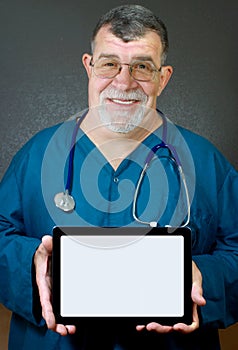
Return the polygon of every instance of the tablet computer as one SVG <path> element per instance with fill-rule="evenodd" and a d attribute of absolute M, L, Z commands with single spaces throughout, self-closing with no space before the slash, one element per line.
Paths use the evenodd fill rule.
<path fill-rule="evenodd" d="M 52 281 L 53 308 L 57 323 L 72 324 L 91 318 L 99 318 L 103 319 L 114 318 L 120 318 L 138 324 L 146 324 L 153 321 L 165 325 L 172 325 L 179 322 L 191 324 L 192 320 L 192 304 L 191 297 L 192 275 L 191 240 L 191 233 L 189 228 L 166 228 L 160 227 L 156 228 L 138 227 L 53 227 Z"/>

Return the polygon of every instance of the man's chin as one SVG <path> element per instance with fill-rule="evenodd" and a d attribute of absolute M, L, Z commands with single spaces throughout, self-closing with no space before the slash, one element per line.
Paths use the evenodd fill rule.
<path fill-rule="evenodd" d="M 138 105 L 137 107 L 119 108 L 119 106 L 113 106 L 108 104 L 104 104 L 99 107 L 98 111 L 99 113 L 100 119 L 103 125 L 110 130 L 116 133 L 122 133 L 126 134 L 140 126 L 146 114 L 146 107 L 142 105 Z"/>
<path fill-rule="evenodd" d="M 111 131 L 115 133 L 125 134 L 129 133 L 129 132 L 134 130 L 137 126 L 138 125 L 126 124 L 128 125 L 116 123 L 109 123 L 111 124 L 106 124 L 105 127 Z"/>

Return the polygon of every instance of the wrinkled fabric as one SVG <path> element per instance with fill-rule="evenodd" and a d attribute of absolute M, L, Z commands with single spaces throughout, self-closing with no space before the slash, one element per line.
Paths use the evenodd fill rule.
<path fill-rule="evenodd" d="M 75 122 L 70 121 L 42 131 L 32 138 L 15 156 L 0 185 L 0 301 L 13 312 L 9 340 L 9 350 L 31 350 L 34 343 L 34 349 L 58 350 L 89 349 L 114 349 L 119 350 L 130 349 L 219 350 L 218 328 L 226 327 L 238 321 L 238 195 L 238 174 L 215 147 L 203 138 L 180 127 L 169 126 L 167 143 L 174 146 L 183 166 L 191 201 L 191 217 L 189 225 L 192 232 L 192 248 L 193 258 L 202 273 L 204 296 L 207 302 L 205 306 L 200 308 L 200 328 L 191 334 L 183 335 L 175 332 L 168 334 L 157 334 L 146 331 L 139 333 L 129 325 L 122 324 L 116 319 L 114 323 L 99 325 L 93 319 L 88 323 L 78 325 L 76 335 L 63 337 L 47 329 L 41 314 L 41 309 L 34 274 L 33 257 L 43 235 L 52 233 L 53 225 L 108 226 L 137 226 L 132 214 L 132 205 L 135 188 L 148 151 L 161 141 L 161 128 L 151 135 L 128 156 L 115 171 L 87 136 L 79 129 L 75 149 L 72 186 L 72 193 L 76 202 L 75 212 L 66 213 L 55 207 L 54 200 L 55 194 L 63 191 L 67 180 L 68 160 L 72 132 Z M 187 206 L 177 167 L 167 149 L 158 152 L 144 177 L 137 201 L 137 215 L 141 220 L 150 221 L 157 220 L 160 225 L 179 224 L 186 220 Z"/>

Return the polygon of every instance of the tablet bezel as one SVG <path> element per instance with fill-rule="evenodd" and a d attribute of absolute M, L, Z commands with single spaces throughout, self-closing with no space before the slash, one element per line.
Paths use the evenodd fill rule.
<path fill-rule="evenodd" d="M 74 324 L 91 319 L 95 319 L 98 321 L 106 320 L 110 322 L 114 319 L 119 319 L 128 323 L 128 321 L 134 324 L 147 324 L 151 322 L 156 322 L 163 325 L 172 325 L 179 323 L 192 324 L 192 302 L 191 298 L 192 276 L 191 234 L 191 230 L 187 227 L 174 228 L 162 227 L 151 228 L 145 227 L 93 227 L 65 227 L 61 227 L 57 226 L 53 228 L 53 242 L 52 265 L 52 304 L 56 322 L 62 324 Z M 164 236 L 183 236 L 184 248 L 184 315 L 180 317 L 173 316 L 169 317 L 141 316 L 136 317 L 120 316 L 97 316 L 93 317 L 89 316 L 69 317 L 63 317 L 61 314 L 61 304 L 60 306 L 61 294 L 60 288 L 61 282 L 61 270 L 60 272 L 61 260 L 60 254 L 61 246 L 61 237 L 66 235 L 75 236 L 85 236 L 89 234 L 93 236 L 98 235 L 118 235 L 118 231 L 122 235 L 126 235 L 139 236 L 143 235 Z"/>

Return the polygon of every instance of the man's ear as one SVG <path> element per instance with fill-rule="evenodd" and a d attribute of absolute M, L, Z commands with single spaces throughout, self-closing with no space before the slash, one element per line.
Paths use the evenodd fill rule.
<path fill-rule="evenodd" d="M 86 70 L 88 77 L 89 79 L 92 73 L 92 69 L 90 65 L 90 63 L 92 56 L 86 53 L 86 55 L 85 53 L 82 57 L 82 62 Z"/>
<path fill-rule="evenodd" d="M 172 66 L 163 66 L 161 67 L 160 78 L 159 76 L 160 81 L 159 88 L 157 96 L 159 96 L 162 92 L 166 86 L 169 81 L 172 75 L 173 71 L 173 70 Z"/>

